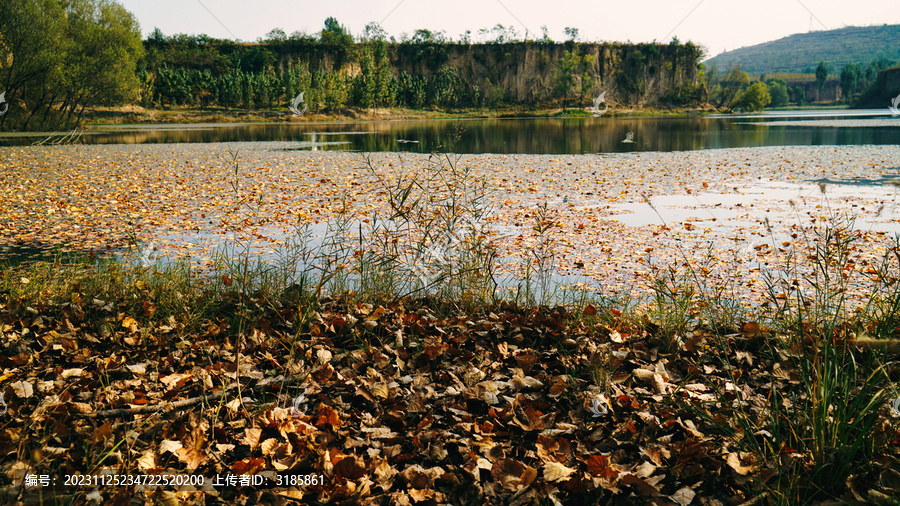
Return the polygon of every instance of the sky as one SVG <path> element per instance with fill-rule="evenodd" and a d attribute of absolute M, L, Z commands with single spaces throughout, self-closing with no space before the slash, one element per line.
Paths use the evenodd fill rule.
<path fill-rule="evenodd" d="M 853 2 L 825 0 L 456 0 L 254 0 L 117 0 L 136 16 L 145 37 L 157 26 L 166 36 L 177 33 L 204 34 L 218 38 L 255 41 L 274 28 L 280 28 L 288 34 L 297 31 L 313 34 L 321 30 L 327 17 L 334 17 L 358 37 L 367 23 L 375 21 L 396 38 L 422 28 L 439 31 L 456 40 L 468 29 L 474 42 L 479 41 L 478 30 L 499 25 L 516 27 L 521 37 L 527 31 L 530 38 L 540 38 L 541 26 L 546 26 L 552 40 L 565 41 L 565 27 L 578 28 L 580 41 L 669 42 L 673 37 L 703 45 L 709 58 L 722 52 L 781 38 L 796 33 L 853 26 L 900 24 L 900 11 L 895 0 L 857 0 Z"/>

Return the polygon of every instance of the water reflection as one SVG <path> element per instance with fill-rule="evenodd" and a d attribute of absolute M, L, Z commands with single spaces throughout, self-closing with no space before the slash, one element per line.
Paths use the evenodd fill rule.
<path fill-rule="evenodd" d="M 544 118 L 368 121 L 331 123 L 199 124 L 185 125 L 119 125 L 96 127 L 86 132 L 80 142 L 92 144 L 130 144 L 280 141 L 296 143 L 294 149 L 325 150 L 348 150 L 369 152 L 400 151 L 427 152 L 437 150 L 461 153 L 546 154 L 576 154 L 645 151 L 676 151 L 758 146 L 895 144 L 900 142 L 900 119 L 892 120 L 884 113 L 844 111 L 816 112 L 814 121 L 790 121 L 791 118 L 810 117 L 806 112 L 756 115 L 733 115 L 654 117 Z M 37 138 L 47 137 L 45 133 L 0 136 L 0 145 L 29 145 Z M 621 142 L 633 131 L 633 143 Z"/>

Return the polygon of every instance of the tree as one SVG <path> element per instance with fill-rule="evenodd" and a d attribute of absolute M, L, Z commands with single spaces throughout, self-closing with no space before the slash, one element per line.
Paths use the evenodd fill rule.
<path fill-rule="evenodd" d="M 593 87 L 595 83 L 593 78 L 594 72 L 592 72 L 593 64 L 596 58 L 594 55 L 583 55 L 579 61 L 580 78 L 581 84 L 579 90 L 579 101 L 583 102 L 585 94 L 589 92 Z"/>
<path fill-rule="evenodd" d="M 740 97 L 735 105 L 747 111 L 760 111 L 771 102 L 771 96 L 768 87 L 765 83 L 757 81 L 746 90 Z"/>
<path fill-rule="evenodd" d="M 344 26 L 340 25 L 336 18 L 330 17 L 325 20 L 324 28 L 320 33 L 320 40 L 322 44 L 332 46 L 331 48 L 335 55 L 335 61 L 334 65 L 335 69 L 340 69 L 349 58 L 349 55 L 353 45 L 353 40 L 352 36 Z"/>
<path fill-rule="evenodd" d="M 288 39 L 287 35 L 282 28 L 274 28 L 264 36 L 263 42 L 283 42 Z"/>
<path fill-rule="evenodd" d="M 823 61 L 818 64 L 818 65 L 815 71 L 818 93 L 821 94 L 823 93 L 828 74 L 829 69 L 827 64 Z"/>
<path fill-rule="evenodd" d="M 790 89 L 791 101 L 801 106 L 805 104 L 806 98 L 804 87 L 796 86 Z"/>
<path fill-rule="evenodd" d="M 577 42 L 579 35 L 579 29 L 572 27 L 565 27 L 564 32 L 570 41 Z"/>
<path fill-rule="evenodd" d="M 417 29 L 414 33 L 409 42 L 415 44 L 440 44 L 448 42 L 444 31 L 437 32 L 426 29 Z"/>
<path fill-rule="evenodd" d="M 374 43 L 373 48 L 373 58 L 374 66 L 373 85 L 375 97 L 375 105 L 389 103 L 392 99 L 390 91 L 393 78 L 390 63 L 388 56 L 386 43 L 382 40 Z"/>
<path fill-rule="evenodd" d="M 548 29 L 546 25 L 542 25 L 541 28 L 542 36 L 540 40 L 538 42 L 542 44 L 549 44 L 553 43 L 553 41 L 549 36 Z"/>
<path fill-rule="evenodd" d="M 6 0 L 0 3 L 0 87 L 7 91 L 6 99 L 19 98 L 30 111 L 14 120 L 7 113 L 0 121 L 14 121 L 17 128 L 54 128 L 68 126 L 79 121 L 85 107 L 93 105 L 112 105 L 136 99 L 139 84 L 135 70 L 137 62 L 143 55 L 139 26 L 133 16 L 120 5 L 110 0 Z"/>
<path fill-rule="evenodd" d="M 369 22 L 364 28 L 362 37 L 362 41 L 367 42 L 382 42 L 386 40 L 387 36 L 387 32 L 376 22 Z"/>
<path fill-rule="evenodd" d="M 575 71 L 577 70 L 579 58 L 574 50 L 564 52 L 563 57 L 558 60 L 556 70 L 556 79 L 555 88 L 558 94 L 565 99 L 571 92 L 575 84 Z"/>
<path fill-rule="evenodd" d="M 156 26 L 146 40 L 146 44 L 159 48 L 166 44 L 167 39 L 163 32 Z"/>
<path fill-rule="evenodd" d="M 580 85 L 578 89 L 579 96 L 579 100 L 583 100 L 584 94 L 590 91 L 594 84 L 591 71 L 595 58 L 593 55 L 587 55 L 579 56 L 577 49 L 569 51 L 565 51 L 562 58 L 557 62 L 556 75 L 556 91 L 566 99 L 575 88 L 576 80 L 580 80 Z"/>
<path fill-rule="evenodd" d="M 749 83 L 749 75 L 736 66 L 722 79 L 720 85 L 716 91 L 718 96 L 717 107 L 733 108 L 745 89 Z"/>
<path fill-rule="evenodd" d="M 352 45 L 353 41 L 352 37 L 348 30 L 333 17 L 330 17 L 325 20 L 324 27 L 320 34 L 320 39 L 323 44 L 346 47 Z"/>
<path fill-rule="evenodd" d="M 860 65 L 854 63 L 850 63 L 845 65 L 840 74 L 840 83 L 843 95 L 846 101 L 851 101 L 853 96 L 857 91 L 862 72 L 862 69 Z"/>
<path fill-rule="evenodd" d="M 784 81 L 779 79 L 770 79 L 767 83 L 771 97 L 771 101 L 769 107 L 777 108 L 778 107 L 783 107 L 787 105 L 789 101 L 789 96 L 788 89 Z"/>
<path fill-rule="evenodd" d="M 487 42 L 494 44 L 502 44 L 512 42 L 516 40 L 518 36 L 518 33 L 514 26 L 506 27 L 501 24 L 497 24 L 491 29 L 480 29 L 479 34 L 487 40 Z"/>
<path fill-rule="evenodd" d="M 315 42 L 318 38 L 313 35 L 308 34 L 304 31 L 297 30 L 291 33 L 288 39 L 292 41 L 309 42 Z"/>
<path fill-rule="evenodd" d="M 0 88 L 5 94 L 6 101 L 12 105 L 14 99 L 22 99 L 28 107 L 47 94 L 47 77 L 63 63 L 63 54 L 56 49 L 66 44 L 65 29 L 65 12 L 58 1 L 50 0 L 4 0 L 0 5 Z M 5 113 L 0 119 L 0 127 L 7 122 L 15 121 L 14 127 L 22 127 L 26 119 Z"/>

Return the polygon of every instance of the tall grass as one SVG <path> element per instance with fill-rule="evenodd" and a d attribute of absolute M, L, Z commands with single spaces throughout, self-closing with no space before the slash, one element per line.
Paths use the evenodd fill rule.
<path fill-rule="evenodd" d="M 676 277 L 674 268 L 664 271 L 655 278 L 653 316 L 657 319 L 670 348 L 681 344 L 670 337 L 702 329 L 710 334 L 719 366 L 728 372 L 740 369 L 735 359 L 740 350 L 736 335 L 759 340 L 759 356 L 795 373 L 797 380 L 761 385 L 760 378 L 743 378 L 737 374 L 729 385 L 708 381 L 718 398 L 714 403 L 686 407 L 715 425 L 734 442 L 735 449 L 751 454 L 757 465 L 777 463 L 778 473 L 761 488 L 774 504 L 801 504 L 816 500 L 839 498 L 851 475 L 867 471 L 884 440 L 877 438 L 879 415 L 895 391 L 878 352 L 854 347 L 868 332 L 886 338 L 897 328 L 898 286 L 896 282 L 900 268 L 900 245 L 896 244 L 885 253 L 879 266 L 869 269 L 866 290 L 854 297 L 857 280 L 852 252 L 862 246 L 852 220 L 832 215 L 827 224 L 805 227 L 805 246 L 784 254 L 777 266 L 764 273 L 767 300 L 761 306 L 740 311 L 744 325 L 709 324 L 722 321 L 722 298 L 719 291 L 710 291 L 701 266 Z M 759 405 L 758 388 L 764 390 L 767 403 Z"/>

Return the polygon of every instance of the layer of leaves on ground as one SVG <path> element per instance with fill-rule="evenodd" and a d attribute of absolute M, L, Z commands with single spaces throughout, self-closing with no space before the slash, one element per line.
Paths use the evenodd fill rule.
<path fill-rule="evenodd" d="M 386 307 L 340 298 L 318 300 L 310 313 L 288 293 L 276 298 L 228 293 L 217 297 L 221 316 L 191 321 L 177 314 L 163 315 L 149 290 L 144 298 L 121 302 L 69 296 L 66 302 L 29 305 L 0 293 L 0 363 L 6 412 L 0 419 L 0 483 L 6 498 L 28 504 L 49 501 L 122 504 L 141 498 L 167 503 L 264 504 L 316 503 L 335 504 L 760 504 L 772 498 L 861 502 L 891 498 L 900 487 L 899 434 L 888 404 L 879 408 L 877 430 L 864 436 L 872 452 L 861 452 L 848 479 L 823 489 L 809 451 L 773 441 L 771 399 L 800 405 L 806 394 L 790 348 L 777 345 L 778 336 L 753 322 L 714 333 L 698 329 L 661 340 L 657 325 L 648 318 L 629 318 L 614 307 L 561 308 L 500 306 L 461 312 L 429 300 L 405 300 Z M 207 477 L 204 488 L 78 487 L 66 486 L 26 487 L 22 477 L 32 474 L 60 477 L 73 474 L 181 474 Z M 214 475 L 322 476 L 323 483 L 282 487 L 210 486 Z M 748 450 L 747 437 L 769 447 L 768 454 Z"/>

